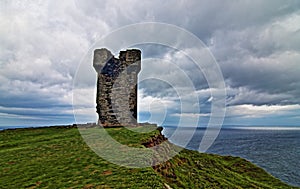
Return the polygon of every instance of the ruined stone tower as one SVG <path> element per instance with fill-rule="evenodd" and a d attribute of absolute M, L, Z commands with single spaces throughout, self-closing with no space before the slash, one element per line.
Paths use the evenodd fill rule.
<path fill-rule="evenodd" d="M 136 49 L 132 49 L 120 52 L 119 58 L 115 58 L 109 50 L 105 49 L 96 49 L 94 52 L 93 66 L 98 74 L 97 81 L 97 92 L 96 101 L 97 105 L 96 107 L 99 118 L 98 123 L 105 127 L 136 125 L 137 123 L 137 76 L 140 71 L 141 67 L 141 51 Z"/>

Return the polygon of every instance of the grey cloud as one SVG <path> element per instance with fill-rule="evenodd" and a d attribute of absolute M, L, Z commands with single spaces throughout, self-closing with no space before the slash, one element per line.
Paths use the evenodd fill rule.
<path fill-rule="evenodd" d="M 1 110 L 3 114 L 8 113 L 12 114 L 15 108 L 24 108 L 24 111 L 16 111 L 15 113 L 19 115 L 25 114 L 30 115 L 29 109 L 36 109 L 37 114 L 45 118 L 56 114 L 58 118 L 67 116 L 69 120 L 73 117 L 71 112 L 72 108 L 72 81 L 78 65 L 83 56 L 87 51 L 90 45 L 99 35 L 104 33 L 108 30 L 108 26 L 100 19 L 93 18 L 84 14 L 70 1 L 59 2 L 60 6 L 57 6 L 57 1 L 29 2 L 25 4 L 21 2 L 10 2 L 6 1 L 1 3 L 0 22 L 0 79 L 1 83 L 0 88 L 0 105 L 7 108 Z M 44 108 L 49 108 L 49 113 L 42 113 Z M 68 109 L 69 113 L 63 113 Z"/>
<path fill-rule="evenodd" d="M 299 68 L 300 56 L 299 36 L 300 1 L 296 0 L 250 1 L 204 1 L 187 1 L 183 0 L 174 2 L 157 0 L 141 2 L 136 0 L 126 1 L 111 0 L 107 1 L 90 1 L 76 0 L 74 1 L 40 1 L 34 3 L 18 1 L 13 2 L 5 1 L 0 2 L 0 93 L 0 105 L 7 107 L 19 107 L 30 108 L 46 106 L 68 107 L 71 103 L 70 97 L 74 75 L 81 59 L 85 54 L 92 43 L 109 32 L 122 26 L 139 22 L 150 21 L 164 22 L 177 25 L 191 31 L 207 44 L 215 56 L 222 70 L 229 91 L 228 104 L 232 106 L 246 103 L 259 105 L 268 104 L 300 104 L 300 72 Z M 145 45 L 142 47 L 144 54 L 144 58 L 161 58 L 172 57 L 173 63 L 179 66 L 191 79 L 197 90 L 208 89 L 207 83 L 201 71 L 192 66 L 187 58 L 176 57 L 176 51 L 163 47 Z M 171 87 L 159 82 L 141 84 L 146 94 L 154 96 L 163 96 L 171 98 L 175 95 Z M 165 73 L 164 78 L 173 80 L 183 88 L 184 84 L 175 72 Z M 154 78 L 161 68 L 168 70 L 167 66 L 161 65 L 147 68 Z M 209 95 L 200 99 L 205 112 L 209 112 L 208 104 Z M 88 80 L 85 85 L 89 86 L 95 82 Z M 160 89 L 166 89 L 163 93 Z"/>
<path fill-rule="evenodd" d="M 298 64 L 300 59 L 300 54 L 296 53 L 284 53 L 279 55 L 275 54 L 274 56 L 263 58 L 248 57 L 246 58 L 244 57 L 239 60 L 229 60 L 228 62 L 224 62 L 221 66 L 228 85 L 234 88 L 244 87 L 248 89 L 249 94 L 253 92 L 253 97 L 251 98 L 255 99 L 259 96 L 255 95 L 256 92 L 259 95 L 264 95 L 268 94 L 274 96 L 281 96 L 282 98 L 272 102 L 270 101 L 265 101 L 265 103 L 292 104 L 296 103 L 300 103 L 299 94 L 300 96 L 299 86 L 300 77 L 299 74 L 300 72 Z M 249 98 L 245 98 L 246 101 L 249 101 Z"/>
<path fill-rule="evenodd" d="M 299 36 L 298 34 L 300 18 L 298 14 L 292 13 L 288 16 L 283 16 L 282 18 L 274 19 L 270 22 L 255 27 L 238 30 L 229 31 L 225 30 L 219 30 L 215 32 L 212 38 L 212 43 L 210 47 L 215 55 L 222 69 L 227 85 L 233 88 L 246 88 L 249 95 L 241 94 L 231 98 L 237 98 L 235 103 L 251 103 L 259 105 L 266 104 L 300 104 L 299 94 L 300 95 L 299 85 L 300 81 L 299 72 L 300 74 L 299 63 L 300 57 L 298 40 Z M 245 98 L 242 100 L 242 95 Z"/>
<path fill-rule="evenodd" d="M 229 106 L 233 106 L 247 104 L 251 104 L 261 106 L 259 105 L 264 105 L 283 104 L 286 99 L 290 99 L 294 97 L 292 95 L 279 93 L 280 94 L 270 94 L 262 92 L 259 92 L 245 88 L 241 87 L 239 88 L 233 88 L 235 89 L 229 88 L 227 90 L 227 105 Z"/>

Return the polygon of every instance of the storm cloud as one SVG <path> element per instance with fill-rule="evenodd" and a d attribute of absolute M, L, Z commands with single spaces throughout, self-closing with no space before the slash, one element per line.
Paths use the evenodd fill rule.
<path fill-rule="evenodd" d="M 73 83 L 79 63 L 94 42 L 111 32 L 125 25 L 143 22 L 161 22 L 176 25 L 185 29 L 192 33 L 202 40 L 212 53 L 221 69 L 226 84 L 228 113 L 224 124 L 244 123 L 263 124 L 272 119 L 277 119 L 281 124 L 294 125 L 300 122 L 300 117 L 295 115 L 299 113 L 300 95 L 300 1 L 296 0 L 280 0 L 208 1 L 204 0 L 198 1 L 146 1 L 142 2 L 135 0 L 118 1 L 114 0 L 88 1 L 78 0 L 56 1 L 16 1 L 0 1 L 0 125 L 47 125 L 54 122 L 58 124 L 73 123 L 72 98 Z M 160 46 L 142 45 L 143 58 L 154 58 L 168 60 L 177 65 L 188 74 L 196 89 L 195 94 L 186 94 L 185 99 L 198 97 L 201 109 L 200 114 L 188 114 L 192 112 L 181 112 L 183 116 L 209 116 L 212 97 L 204 75 L 194 67 L 192 62 L 175 50 Z M 174 93 L 172 87 L 163 82 L 152 80 L 140 84 L 140 100 L 142 109 L 146 109 L 152 101 L 161 101 L 171 110 L 168 114 L 169 122 L 180 114 L 180 99 Z M 164 77 L 176 81 L 178 86 L 185 87 L 175 70 L 174 72 L 165 72 Z M 154 75 L 161 69 L 168 70 L 168 66 L 163 64 L 145 68 Z M 88 107 L 90 111 L 82 111 L 83 117 L 93 111 L 94 103 L 92 99 Z M 257 120 L 258 115 L 265 115 L 265 120 Z M 157 105 L 153 104 L 153 112 L 159 112 Z M 91 87 L 95 81 L 87 81 Z M 92 93 L 94 88 L 85 89 Z"/>

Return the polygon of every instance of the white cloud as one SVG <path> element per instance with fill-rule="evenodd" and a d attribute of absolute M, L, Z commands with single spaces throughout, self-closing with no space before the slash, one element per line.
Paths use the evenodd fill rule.
<path fill-rule="evenodd" d="M 171 116 L 180 117 L 197 118 L 202 117 L 208 117 L 212 114 L 208 113 L 173 113 L 175 114 L 171 114 Z"/>
<path fill-rule="evenodd" d="M 271 116 L 281 115 L 285 115 L 293 113 L 293 111 L 298 110 L 300 109 L 300 105 L 283 105 L 285 106 L 279 105 L 263 105 L 259 106 L 253 105 L 244 104 L 244 105 L 231 106 L 227 107 L 227 116 L 231 117 L 231 116 L 235 117 L 239 117 L 256 118 L 268 116 L 273 115 Z"/>
<path fill-rule="evenodd" d="M 143 90 L 139 90 L 138 93 L 138 107 L 139 111 L 144 112 L 150 112 L 154 114 L 161 113 L 165 111 L 165 109 L 177 109 L 179 104 L 176 102 L 174 98 L 171 98 L 167 96 L 165 97 L 156 97 L 148 95 L 145 95 Z"/>
<path fill-rule="evenodd" d="M 240 88 L 227 88 L 227 94 L 228 96 L 227 101 L 227 105 L 232 106 L 230 105 L 250 104 L 258 105 L 269 104 L 277 104 L 281 102 L 288 101 L 287 99 L 293 98 L 292 95 L 284 94 L 281 93 L 277 94 L 269 94 L 265 92 L 260 92 L 253 90 L 249 90 L 248 88 L 242 87 L 238 87 Z"/>

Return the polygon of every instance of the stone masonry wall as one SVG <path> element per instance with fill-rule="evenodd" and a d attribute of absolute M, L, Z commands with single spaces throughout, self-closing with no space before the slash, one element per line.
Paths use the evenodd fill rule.
<path fill-rule="evenodd" d="M 98 123 L 105 127 L 133 125 L 137 125 L 137 76 L 140 71 L 141 67 L 141 51 L 136 49 L 132 49 L 120 52 L 119 58 L 115 58 L 109 50 L 105 49 L 95 49 L 94 54 L 93 65 L 98 74 L 97 85 L 96 107 L 99 118 Z"/>

